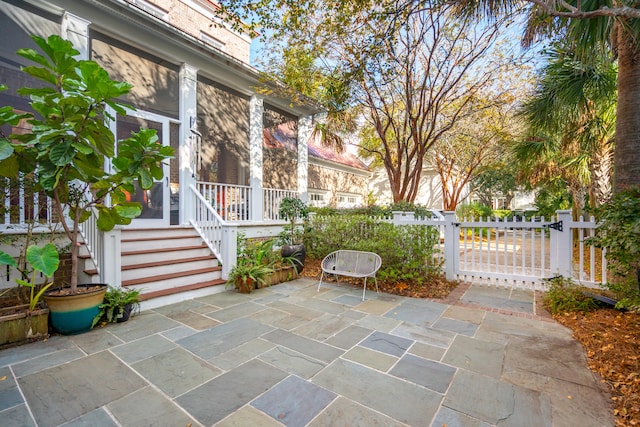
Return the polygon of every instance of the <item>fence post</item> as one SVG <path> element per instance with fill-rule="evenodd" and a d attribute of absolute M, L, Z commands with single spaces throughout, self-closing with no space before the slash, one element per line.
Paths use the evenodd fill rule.
<path fill-rule="evenodd" d="M 569 278 L 572 278 L 572 261 L 573 257 L 572 234 L 571 226 L 573 221 L 571 210 L 557 210 L 557 223 L 562 225 L 562 232 L 558 229 L 549 227 L 550 231 L 551 261 L 551 271 L 558 275 Z"/>
<path fill-rule="evenodd" d="M 447 280 L 454 280 L 456 273 L 457 254 L 459 249 L 459 230 L 456 223 L 455 211 L 447 211 L 443 213 L 444 215 L 444 264 L 445 276 Z"/>
<path fill-rule="evenodd" d="M 222 226 L 222 237 L 220 253 L 222 257 L 221 261 L 222 263 L 222 268 L 221 275 L 224 280 L 228 279 L 230 270 L 237 264 L 237 246 L 238 226 L 226 224 Z"/>
<path fill-rule="evenodd" d="M 102 236 L 102 253 L 100 269 L 100 278 L 101 282 L 118 288 L 122 286 L 121 263 L 121 228 L 117 226 L 109 232 L 99 232 Z"/>

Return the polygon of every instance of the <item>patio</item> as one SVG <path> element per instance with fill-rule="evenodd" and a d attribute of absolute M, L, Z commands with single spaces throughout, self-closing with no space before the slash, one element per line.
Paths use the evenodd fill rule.
<path fill-rule="evenodd" d="M 3 426 L 200 426 L 406 426 L 597 426 L 613 425 L 609 396 L 587 366 L 583 348 L 571 336 L 570 330 L 534 313 L 533 293 L 481 286 L 461 287 L 459 294 L 445 303 L 366 292 L 367 301 L 361 302 L 361 288 L 327 284 L 317 293 L 315 280 L 301 279 L 243 295 L 230 291 L 144 312 L 126 323 L 104 327 L 79 336 L 54 336 L 49 340 L 0 351 L 0 415 Z"/>

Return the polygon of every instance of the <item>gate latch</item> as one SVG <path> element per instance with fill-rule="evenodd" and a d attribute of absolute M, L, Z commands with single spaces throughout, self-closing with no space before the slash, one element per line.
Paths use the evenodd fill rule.
<path fill-rule="evenodd" d="M 563 222 L 562 220 L 560 221 L 546 225 L 544 227 L 557 230 L 558 231 L 562 232 L 563 230 Z"/>

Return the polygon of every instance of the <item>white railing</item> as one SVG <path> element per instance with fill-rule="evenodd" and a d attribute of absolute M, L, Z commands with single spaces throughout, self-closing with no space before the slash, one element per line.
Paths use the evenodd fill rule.
<path fill-rule="evenodd" d="M 270 188 L 264 188 L 263 191 L 264 220 L 281 220 L 279 213 L 280 204 L 284 198 L 289 197 L 298 198 L 298 192 L 293 190 L 274 189 Z"/>
<path fill-rule="evenodd" d="M 197 190 L 217 213 L 223 219 L 229 221 L 247 221 L 251 220 L 251 187 L 247 186 L 216 183 L 197 181 Z"/>
<path fill-rule="evenodd" d="M 2 186 L 0 189 L 0 230 L 5 229 L 9 229 L 16 225 L 20 226 L 32 221 L 35 223 L 49 223 L 52 217 L 51 200 L 42 193 L 37 193 L 30 190 L 25 187 L 25 179 L 20 175 L 17 180 L 13 180 L 5 178 L 1 180 Z"/>
<path fill-rule="evenodd" d="M 205 198 L 195 187 L 191 185 L 190 189 L 195 201 L 194 217 L 190 221 L 194 228 L 202 238 L 205 243 L 222 264 L 222 278 L 227 280 L 230 269 L 236 264 L 237 255 L 237 243 L 238 229 L 237 225 L 227 223 L 212 207 L 210 201 Z"/>
<path fill-rule="evenodd" d="M 80 224 L 80 234 L 83 240 L 84 245 L 96 268 L 98 274 L 101 278 L 101 282 L 103 279 L 101 266 L 102 268 L 104 257 L 104 245 L 103 243 L 104 233 L 99 230 L 97 225 L 98 213 L 96 209 L 91 209 L 91 216 L 84 222 Z"/>

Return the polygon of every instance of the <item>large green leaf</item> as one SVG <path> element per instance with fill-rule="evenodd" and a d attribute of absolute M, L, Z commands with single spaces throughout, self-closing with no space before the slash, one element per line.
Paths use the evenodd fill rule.
<path fill-rule="evenodd" d="M 116 221 L 113 214 L 112 210 L 108 208 L 104 207 L 99 210 L 99 214 L 97 224 L 98 228 L 102 231 L 109 231 L 113 229 L 116 224 Z"/>
<path fill-rule="evenodd" d="M 150 174 L 145 170 L 143 169 L 139 171 L 138 175 L 139 181 L 138 180 L 139 186 L 143 189 L 150 189 L 153 185 L 153 180 Z"/>
<path fill-rule="evenodd" d="M 53 164 L 57 166 L 63 166 L 71 162 L 74 157 L 76 152 L 73 146 L 70 141 L 61 141 L 61 142 L 53 146 L 50 153 L 50 159 Z"/>
<path fill-rule="evenodd" d="M 13 267 L 17 267 L 17 263 L 14 257 L 2 251 L 0 251 L 0 265 L 8 265 Z"/>
<path fill-rule="evenodd" d="M 59 255 L 55 245 L 49 243 L 41 247 L 33 245 L 28 247 L 26 253 L 26 259 L 33 269 L 42 273 L 47 277 L 51 277 L 58 268 L 59 266 Z"/>
<path fill-rule="evenodd" d="M 117 212 L 120 217 L 133 219 L 137 217 L 141 214 L 142 210 L 141 204 L 136 202 L 125 202 L 115 207 Z"/>
<path fill-rule="evenodd" d="M 20 170 L 19 163 L 15 156 L 11 156 L 5 159 L 0 160 L 0 176 L 11 178 L 17 176 Z"/>
<path fill-rule="evenodd" d="M 10 143 L 7 139 L 1 138 L 0 139 L 0 160 L 3 160 L 9 158 L 14 152 L 13 146 Z"/>

